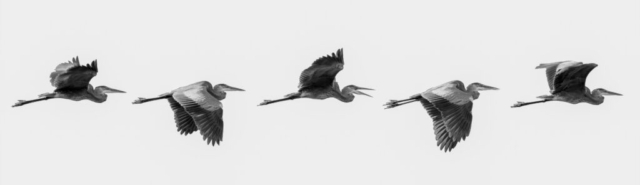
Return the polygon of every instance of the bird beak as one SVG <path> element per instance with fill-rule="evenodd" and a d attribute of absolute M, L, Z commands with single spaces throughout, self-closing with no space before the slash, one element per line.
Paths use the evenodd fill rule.
<path fill-rule="evenodd" d="M 488 86 L 484 85 L 486 86 L 482 87 L 483 89 L 481 90 L 499 90 L 499 88 Z"/>
<path fill-rule="evenodd" d="M 225 91 L 246 91 L 244 90 L 239 88 L 228 86 L 225 88 Z"/>
<path fill-rule="evenodd" d="M 356 87 L 354 91 L 352 92 L 355 94 L 364 95 L 369 97 L 373 97 L 363 92 L 359 91 L 360 90 L 373 90 L 375 89 L 360 87 Z"/>
<path fill-rule="evenodd" d="M 103 90 L 103 92 L 108 93 L 127 93 L 124 91 L 119 90 L 115 89 L 110 88 Z"/>
<path fill-rule="evenodd" d="M 622 94 L 609 91 L 608 90 L 607 95 L 623 96 L 622 95 Z"/>

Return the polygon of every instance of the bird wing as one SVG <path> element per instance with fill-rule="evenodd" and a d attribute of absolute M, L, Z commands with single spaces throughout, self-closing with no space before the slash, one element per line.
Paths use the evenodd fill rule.
<path fill-rule="evenodd" d="M 212 145 L 219 144 L 222 139 L 223 133 L 223 122 L 222 117 L 223 111 L 221 102 L 216 99 L 210 94 L 206 90 L 205 86 L 201 86 L 174 93 L 173 97 L 184 109 L 191 117 L 202 135 L 204 140 L 207 140 L 207 144 L 212 143 Z"/>
<path fill-rule="evenodd" d="M 551 91 L 554 91 L 554 80 L 557 73 L 561 72 L 561 69 L 568 66 L 577 64 L 579 62 L 567 61 L 561 61 L 559 62 L 547 63 L 543 63 L 536 67 L 536 69 L 541 69 L 546 68 L 546 72 L 548 85 Z"/>
<path fill-rule="evenodd" d="M 567 66 L 565 67 L 561 65 L 558 68 L 558 73 L 556 73 L 555 77 L 553 82 L 554 86 L 551 93 L 554 94 L 558 92 L 568 91 L 572 91 L 576 90 L 582 93 L 584 90 L 586 79 L 588 75 L 597 65 L 595 64 L 585 64 L 579 63 L 579 64 Z"/>
<path fill-rule="evenodd" d="M 92 61 L 92 63 L 83 66 L 79 64 L 79 60 L 77 56 L 70 61 L 66 63 L 62 63 L 57 66 L 54 72 L 50 73 L 50 81 L 52 85 L 57 89 L 72 88 L 86 88 L 89 84 L 90 80 L 95 76 L 96 76 L 98 71 L 97 66 L 97 60 Z"/>
<path fill-rule="evenodd" d="M 172 98 L 167 98 L 174 113 L 174 118 L 177 128 L 178 132 L 181 134 L 187 135 L 193 133 L 193 132 L 198 130 L 198 129 L 193 119 L 186 111 L 175 99 L 171 97 Z"/>
<path fill-rule="evenodd" d="M 336 53 L 332 53 L 331 55 L 324 56 L 320 58 L 313 62 L 313 64 L 302 72 L 299 79 L 300 81 L 298 86 L 300 90 L 309 88 L 320 87 L 328 87 L 332 86 L 336 76 L 343 68 L 344 63 L 342 49 L 339 49 Z"/>
<path fill-rule="evenodd" d="M 423 99 L 421 102 L 432 118 L 434 122 L 434 131 L 441 149 L 450 150 L 455 147 L 455 143 L 465 139 L 470 133 L 472 118 L 471 112 L 473 104 L 471 95 L 468 94 L 459 89 L 461 82 L 455 81 L 460 83 L 450 83 L 444 84 L 438 88 L 428 90 L 427 92 L 421 94 Z"/>

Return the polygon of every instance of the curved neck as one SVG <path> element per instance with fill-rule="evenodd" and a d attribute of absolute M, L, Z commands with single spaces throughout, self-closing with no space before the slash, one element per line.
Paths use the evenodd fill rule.
<path fill-rule="evenodd" d="M 349 102 L 353 101 L 354 97 L 352 90 L 346 87 L 341 90 L 343 91 L 338 92 L 336 91 L 332 91 L 336 94 L 335 98 L 343 102 Z"/>
<path fill-rule="evenodd" d="M 216 85 L 212 88 L 208 88 L 209 93 L 211 93 L 216 99 L 221 100 L 225 99 L 226 97 L 226 92 L 218 85 Z"/>
<path fill-rule="evenodd" d="M 589 103 L 590 104 L 597 105 L 602 104 L 604 100 L 604 96 L 599 92 L 601 91 L 594 90 L 591 92 L 590 93 L 588 89 L 585 89 L 585 95 L 587 98 L 585 102 Z"/>
<path fill-rule="evenodd" d="M 94 102 L 101 103 L 107 100 L 107 96 L 100 88 L 94 89 L 90 86 L 89 86 L 87 90 L 88 94 L 90 94 L 90 96 L 87 96 L 88 99 Z"/>
<path fill-rule="evenodd" d="M 470 84 L 467 88 L 466 92 L 471 94 L 471 95 L 474 100 L 477 99 L 478 99 L 479 95 L 479 93 L 476 88 L 476 86 Z"/>

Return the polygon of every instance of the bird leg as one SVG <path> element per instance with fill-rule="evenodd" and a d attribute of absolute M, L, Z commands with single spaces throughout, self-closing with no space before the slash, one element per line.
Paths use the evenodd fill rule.
<path fill-rule="evenodd" d="M 54 98 L 52 97 L 41 97 L 41 98 L 30 100 L 17 100 L 19 101 L 12 106 L 12 107 L 16 107 L 31 103 L 50 99 Z"/>
<path fill-rule="evenodd" d="M 289 100 L 293 100 L 299 98 L 300 98 L 300 93 L 293 93 L 285 96 L 285 98 L 274 100 L 265 100 L 257 106 L 261 106 L 266 105 L 283 101 Z"/>
<path fill-rule="evenodd" d="M 511 106 L 511 108 L 515 108 L 524 106 L 533 104 L 542 103 L 549 101 L 552 101 L 550 100 L 544 99 L 544 100 L 529 102 L 518 102 L 515 104 Z"/>
<path fill-rule="evenodd" d="M 393 108 L 398 106 L 410 103 L 417 101 L 419 100 L 415 98 L 407 98 L 409 99 L 399 100 L 391 100 L 387 103 L 383 105 L 387 107 L 385 109 Z"/>
<path fill-rule="evenodd" d="M 143 98 L 141 97 L 136 100 L 133 102 L 131 103 L 134 104 L 140 104 L 145 103 L 151 101 L 163 99 L 171 97 L 172 96 L 166 95 L 168 96 L 162 96 L 154 98 Z"/>

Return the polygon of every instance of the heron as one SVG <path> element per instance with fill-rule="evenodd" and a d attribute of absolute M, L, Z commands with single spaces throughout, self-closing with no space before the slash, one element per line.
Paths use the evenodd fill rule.
<path fill-rule="evenodd" d="M 299 78 L 298 92 L 288 94 L 284 98 L 275 100 L 265 100 L 258 106 L 266 105 L 278 102 L 302 98 L 306 98 L 322 100 L 333 97 L 345 103 L 352 102 L 355 97 L 354 94 L 372 97 L 360 90 L 372 90 L 374 89 L 351 85 L 345 86 L 341 91 L 335 77 L 343 68 L 344 62 L 343 53 L 343 49 L 339 49 L 338 51 L 330 55 L 324 56 L 314 61 L 313 64 L 302 72 Z"/>
<path fill-rule="evenodd" d="M 561 62 L 543 63 L 536 67 L 536 69 L 546 69 L 547 79 L 551 95 L 547 95 L 537 96 L 543 100 L 528 102 L 518 102 L 511 107 L 514 108 L 533 104 L 542 103 L 550 101 L 558 101 L 576 104 L 585 102 L 594 105 L 601 105 L 604 101 L 604 96 L 622 96 L 622 94 L 617 93 L 601 88 L 597 88 L 592 91 L 584 85 L 588 74 L 598 65 L 594 63 L 583 64 L 582 62 L 572 61 L 559 61 Z"/>
<path fill-rule="evenodd" d="M 38 99 L 28 100 L 20 100 L 11 107 L 22 106 L 26 104 L 32 103 L 55 98 L 61 98 L 75 101 L 88 100 L 98 103 L 106 102 L 107 97 L 107 93 L 124 93 L 126 92 L 105 86 L 98 86 L 94 88 L 89 82 L 92 78 L 96 76 L 98 71 L 97 64 L 97 60 L 93 60 L 91 64 L 80 65 L 78 56 L 67 62 L 59 64 L 50 75 L 50 82 L 52 86 L 56 88 L 53 93 L 44 93 L 40 95 Z"/>
<path fill-rule="evenodd" d="M 174 113 L 174 120 L 177 127 L 177 131 L 185 136 L 199 130 L 201 135 L 203 136 L 203 140 L 207 140 L 207 145 L 211 144 L 212 146 L 219 145 L 223 135 L 223 121 L 222 117 L 223 111 L 221 100 L 226 99 L 226 91 L 243 91 L 245 90 L 224 84 L 218 84 L 214 86 L 209 82 L 205 81 L 202 81 L 178 88 L 170 92 L 162 94 L 154 98 L 140 98 L 134 101 L 133 104 L 140 104 L 155 100 L 168 99 L 170 106 Z"/>
<path fill-rule="evenodd" d="M 429 89 L 419 94 L 414 95 L 407 99 L 401 100 L 391 100 L 384 105 L 387 109 L 418 101 L 423 105 L 427 112 L 433 120 L 434 132 L 436 136 L 437 144 L 444 152 L 451 151 L 461 140 L 465 140 L 470 133 L 472 118 L 471 112 L 473 104 L 472 102 L 480 96 L 479 91 L 490 90 L 498 90 L 498 88 L 493 87 L 479 83 L 470 83 L 465 90 L 464 84 L 460 81 L 454 80 Z"/>

